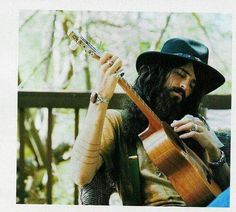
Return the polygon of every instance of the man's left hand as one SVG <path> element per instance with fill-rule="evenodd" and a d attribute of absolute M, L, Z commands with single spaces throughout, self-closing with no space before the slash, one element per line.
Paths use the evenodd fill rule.
<path fill-rule="evenodd" d="M 174 120 L 172 124 L 171 125 L 176 133 L 182 132 L 182 133 L 179 137 L 182 139 L 192 138 L 196 141 L 207 151 L 211 161 L 217 160 L 220 156 L 220 150 L 218 149 L 210 132 L 202 121 L 198 118 L 191 115 L 185 115 L 182 119 L 178 120 Z"/>

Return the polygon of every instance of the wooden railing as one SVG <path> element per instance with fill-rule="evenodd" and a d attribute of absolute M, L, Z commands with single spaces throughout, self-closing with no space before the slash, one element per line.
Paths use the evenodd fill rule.
<path fill-rule="evenodd" d="M 70 108 L 74 109 L 75 118 L 74 123 L 74 137 L 76 138 L 79 132 L 79 118 L 78 114 L 80 109 L 86 109 L 88 106 L 90 93 L 86 92 L 82 93 L 74 92 L 68 92 L 26 91 L 18 91 L 18 97 L 19 133 L 20 144 L 19 151 L 19 190 L 21 195 L 19 195 L 19 203 L 25 203 L 25 181 L 26 177 L 25 170 L 25 134 L 26 130 L 24 126 L 25 113 L 25 109 L 30 108 L 48 108 L 48 129 L 46 151 L 46 165 L 48 178 L 47 183 L 47 203 L 52 205 L 52 190 L 53 186 L 52 177 L 52 138 L 51 140 L 52 132 L 52 108 Z M 211 109 L 231 109 L 231 95 L 210 95 L 205 97 L 202 103 L 202 106 Z M 122 104 L 128 97 L 124 94 L 115 94 L 110 102 L 109 107 L 115 109 L 122 109 Z M 74 194 L 74 204 L 78 204 L 78 189 L 75 185 Z"/>

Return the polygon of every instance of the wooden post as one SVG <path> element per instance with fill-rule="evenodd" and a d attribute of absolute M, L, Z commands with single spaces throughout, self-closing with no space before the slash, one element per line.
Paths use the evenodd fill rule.
<path fill-rule="evenodd" d="M 75 116 L 75 139 L 77 138 L 79 131 L 79 109 L 75 108 L 74 110 Z M 78 205 L 78 200 L 79 196 L 78 194 L 79 190 L 77 185 L 75 183 L 74 186 L 74 205 Z"/>
<path fill-rule="evenodd" d="M 24 118 L 24 110 L 25 109 L 21 108 L 19 110 L 19 136 L 20 140 L 19 155 L 19 195 L 19 202 L 20 204 L 24 204 L 25 202 L 25 174 L 24 170 L 25 164 L 25 151 L 24 153 L 25 147 L 25 135 Z"/>
<path fill-rule="evenodd" d="M 48 177 L 47 184 L 47 202 L 48 204 L 52 204 L 52 143 L 51 139 L 52 133 L 52 108 L 48 108 L 48 127 L 47 144 L 47 173 Z"/>

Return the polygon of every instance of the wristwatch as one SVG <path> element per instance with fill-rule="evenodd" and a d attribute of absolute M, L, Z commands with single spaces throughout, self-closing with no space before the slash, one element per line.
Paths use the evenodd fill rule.
<path fill-rule="evenodd" d="M 93 91 L 91 94 L 90 98 L 90 102 L 92 102 L 94 104 L 98 104 L 102 103 L 109 104 L 110 99 L 104 98 L 100 96 L 97 92 Z"/>
<path fill-rule="evenodd" d="M 210 168 L 215 168 L 223 166 L 224 163 L 226 163 L 226 159 L 225 154 L 222 150 L 220 150 L 221 154 L 221 156 L 219 160 L 214 162 L 208 162 Z"/>

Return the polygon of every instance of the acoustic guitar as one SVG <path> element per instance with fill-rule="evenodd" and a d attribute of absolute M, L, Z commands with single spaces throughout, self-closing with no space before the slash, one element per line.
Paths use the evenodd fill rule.
<path fill-rule="evenodd" d="M 184 143 L 167 123 L 159 119 L 158 117 L 142 99 L 132 87 L 121 75 L 120 73 L 118 83 L 130 98 L 138 107 L 148 120 L 149 124 L 148 128 L 143 132 L 139 136 L 148 155 L 151 160 L 158 168 L 162 172 L 168 177 L 175 189 L 179 194 L 188 206 L 205 206 L 213 200 L 217 195 L 221 193 L 221 190 L 212 178 L 210 170 L 198 156 Z M 71 49 L 75 50 L 78 46 L 82 46 L 86 52 L 90 54 L 95 59 L 99 60 L 102 54 L 93 46 L 75 29 L 68 30 L 68 35 L 71 40 Z"/>

